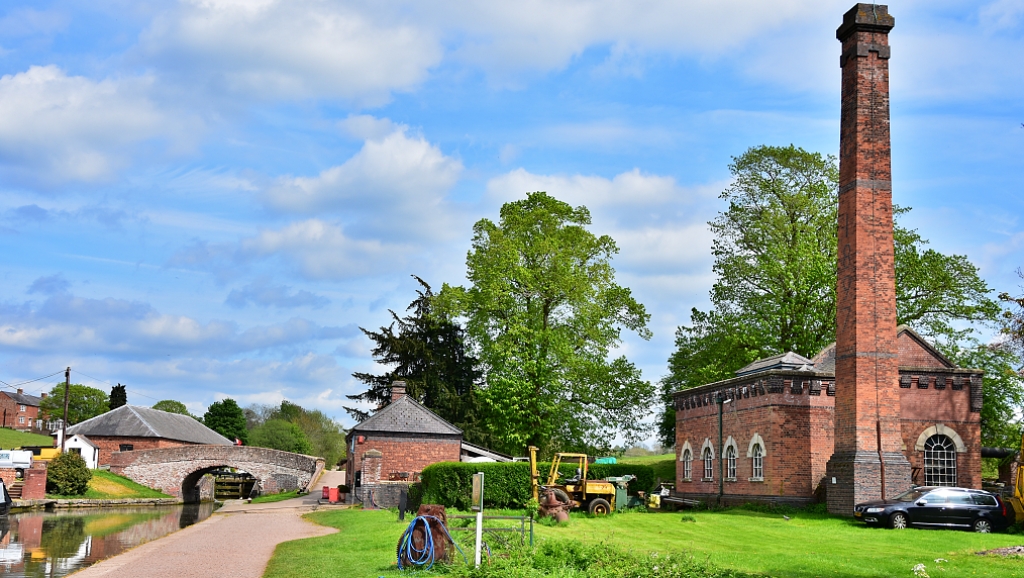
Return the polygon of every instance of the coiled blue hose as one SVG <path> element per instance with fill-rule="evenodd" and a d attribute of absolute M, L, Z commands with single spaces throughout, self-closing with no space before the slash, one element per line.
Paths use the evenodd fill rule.
<path fill-rule="evenodd" d="M 405 554 L 411 563 L 421 567 L 425 565 L 427 570 L 431 569 L 435 560 L 434 555 L 435 548 L 432 533 L 428 522 L 433 519 L 443 529 L 448 540 L 458 551 L 468 563 L 465 555 L 461 549 L 453 540 L 445 525 L 435 516 L 417 516 L 410 523 L 400 538 L 397 553 L 397 561 L 399 569 L 404 569 L 402 559 Z M 417 549 L 412 542 L 412 534 L 417 524 L 422 524 L 424 528 L 425 540 L 423 549 Z"/>

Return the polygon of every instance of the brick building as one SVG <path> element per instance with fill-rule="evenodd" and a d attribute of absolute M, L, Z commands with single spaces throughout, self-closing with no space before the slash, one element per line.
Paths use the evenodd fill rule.
<path fill-rule="evenodd" d="M 16 392 L 0 392 L 0 422 L 3 427 L 23 431 L 35 429 L 34 425 L 39 416 L 40 401 L 48 395 L 44 392 L 41 397 L 24 393 L 23 389 L 18 388 Z"/>
<path fill-rule="evenodd" d="M 113 452 L 169 448 L 200 444 L 233 445 L 231 441 L 189 416 L 161 411 L 146 407 L 125 405 L 69 427 L 67 431 L 69 438 L 74 435 L 87 436 L 91 444 L 99 448 L 98 463 L 100 467 L 109 465 Z M 56 434 L 56 446 L 60 446 L 60 430 Z"/>
<path fill-rule="evenodd" d="M 459 462 L 464 456 L 487 456 L 497 460 L 503 456 L 463 442 L 462 431 L 406 395 L 405 382 L 394 382 L 391 387 L 392 399 L 390 403 L 350 430 L 347 435 L 348 455 L 346 466 L 347 478 L 353 486 L 353 496 L 355 500 L 384 507 L 397 505 L 398 492 L 417 480 L 419 474 L 426 466 L 443 461 Z"/>
<path fill-rule="evenodd" d="M 826 478 L 826 465 L 835 452 L 836 372 L 834 343 L 811 360 L 792 353 L 759 360 L 738 371 L 734 378 L 675 393 L 677 466 L 676 492 L 683 497 L 716 501 L 721 490 L 723 502 L 771 501 L 800 505 L 822 498 L 831 480 Z M 981 487 L 980 441 L 981 371 L 957 368 L 912 329 L 901 326 L 897 333 L 898 364 L 899 428 L 901 453 L 910 464 L 912 481 L 917 484 L 951 485 Z M 722 407 L 721 431 L 719 427 L 719 399 Z"/>

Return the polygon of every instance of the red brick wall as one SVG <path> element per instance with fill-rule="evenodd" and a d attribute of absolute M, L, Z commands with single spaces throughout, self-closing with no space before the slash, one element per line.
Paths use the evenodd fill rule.
<path fill-rule="evenodd" d="M 22 499 L 45 499 L 47 476 L 46 462 L 34 461 L 31 468 L 24 471 L 24 475 L 22 493 Z"/>
<path fill-rule="evenodd" d="M 929 367 L 944 368 L 949 367 L 943 361 L 937 358 L 908 333 L 904 332 L 899 335 L 897 340 L 898 346 L 899 366 Z"/>
<path fill-rule="evenodd" d="M 146 438 L 111 436 L 87 436 L 89 440 L 96 444 L 100 449 L 98 462 L 100 466 L 109 465 L 112 453 L 120 451 L 120 444 L 132 444 L 134 451 L 151 449 L 168 448 L 196 445 L 191 443 L 174 440 L 170 440 L 158 438 Z"/>
<path fill-rule="evenodd" d="M 32 422 L 37 418 L 39 409 L 37 406 L 25 405 L 25 411 L 21 411 L 21 405 L 17 403 L 3 392 L 0 392 L 0 421 L 3 427 L 19 430 L 27 430 L 31 428 Z M 24 417 L 24 423 L 20 423 L 19 417 Z"/>
<path fill-rule="evenodd" d="M 443 461 L 460 461 L 461 439 L 457 438 L 407 437 L 376 436 L 365 435 L 363 444 L 355 443 L 355 450 L 349 457 L 347 468 L 349 483 L 354 483 L 354 472 L 361 471 L 363 455 L 370 450 L 380 451 L 383 455 L 381 459 L 381 479 L 387 480 L 391 472 L 407 472 L 414 474 L 422 471 L 426 466 Z"/>

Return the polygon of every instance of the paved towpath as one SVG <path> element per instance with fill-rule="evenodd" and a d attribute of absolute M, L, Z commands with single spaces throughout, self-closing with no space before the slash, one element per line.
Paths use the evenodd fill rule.
<path fill-rule="evenodd" d="M 98 563 L 74 574 L 73 578 L 211 578 L 260 578 L 277 544 L 282 542 L 334 533 L 334 529 L 316 525 L 302 519 L 301 515 L 314 509 L 320 492 L 315 492 L 310 495 L 274 503 L 252 504 L 230 502 L 206 520 Z M 315 487 L 330 485 L 336 472 L 326 472 Z"/>

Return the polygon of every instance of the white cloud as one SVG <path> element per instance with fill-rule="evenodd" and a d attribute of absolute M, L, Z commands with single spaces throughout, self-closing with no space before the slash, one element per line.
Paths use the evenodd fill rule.
<path fill-rule="evenodd" d="M 156 137 L 169 137 L 177 142 L 185 142 L 187 132 L 196 127 L 186 118 L 177 118 L 174 123 L 147 97 L 153 78 L 141 77 L 96 81 L 80 76 L 69 76 L 57 66 L 31 66 L 26 72 L 0 77 L 0 163 L 23 178 L 34 181 L 57 182 L 69 180 L 95 181 L 107 178 L 128 160 L 131 146 Z"/>
<path fill-rule="evenodd" d="M 1024 17 L 1024 0 L 997 0 L 982 7 L 979 11 L 980 21 L 985 28 L 992 30 L 1003 30 L 1016 28 Z"/>
<path fill-rule="evenodd" d="M 397 127 L 393 132 L 366 141 L 360 151 L 342 164 L 327 169 L 314 177 L 281 177 L 265 194 L 266 203 L 280 210 L 302 213 L 318 213 L 332 211 L 347 215 L 353 231 L 360 234 L 393 235 L 402 238 L 415 233 L 432 236 L 443 230 L 451 215 L 443 198 L 458 180 L 463 168 L 459 160 L 444 155 L 440 149 L 418 136 L 409 136 L 406 127 Z M 377 121 L 370 116 L 348 121 L 365 134 L 380 130 L 386 121 Z"/>
<path fill-rule="evenodd" d="M 276 256 L 292 263 L 304 277 L 314 279 L 348 279 L 379 272 L 383 266 L 396 263 L 399 259 L 394 247 L 386 247 L 378 240 L 356 240 L 347 236 L 340 225 L 330 223 L 317 219 L 310 219 L 305 221 L 295 222 L 277 230 L 263 230 L 254 237 L 242 239 L 237 252 L 244 258 L 266 258 Z"/>
<path fill-rule="evenodd" d="M 415 26 L 399 22 L 385 22 L 359 10 L 357 6 L 319 0 L 186 0 L 156 18 L 150 28 L 141 35 L 140 44 L 142 54 L 165 70 L 178 73 L 190 83 L 200 83 L 201 88 L 254 99 L 281 98 L 340 97 L 364 104 L 379 104 L 386 101 L 393 90 L 409 90 L 424 80 L 428 70 L 441 60 L 442 49 L 434 36 Z"/>

